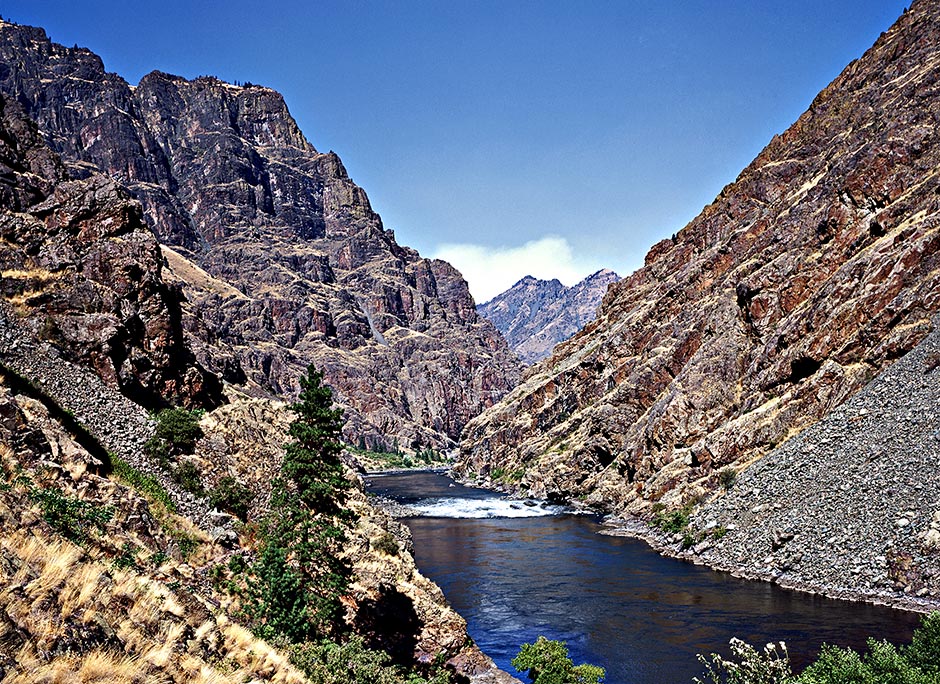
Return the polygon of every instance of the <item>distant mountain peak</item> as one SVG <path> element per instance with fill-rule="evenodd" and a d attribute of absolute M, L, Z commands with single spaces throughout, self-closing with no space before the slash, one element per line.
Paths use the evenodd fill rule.
<path fill-rule="evenodd" d="M 558 279 L 544 280 L 527 275 L 509 289 L 477 307 L 479 313 L 494 323 L 524 363 L 531 364 L 548 356 L 557 344 L 571 337 L 592 319 L 610 283 L 618 281 L 620 277 L 610 269 L 604 268 L 590 275 L 571 287 L 564 286 Z"/>

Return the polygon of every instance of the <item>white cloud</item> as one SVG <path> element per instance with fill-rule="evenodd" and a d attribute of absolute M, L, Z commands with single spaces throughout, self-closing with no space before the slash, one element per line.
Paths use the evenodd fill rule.
<path fill-rule="evenodd" d="M 601 267 L 575 257 L 566 239 L 556 236 L 548 236 L 517 246 L 506 246 L 492 247 L 473 244 L 441 244 L 432 257 L 448 261 L 462 273 L 476 302 L 483 303 L 506 290 L 527 275 L 546 280 L 556 278 L 566 285 L 573 285 Z"/>

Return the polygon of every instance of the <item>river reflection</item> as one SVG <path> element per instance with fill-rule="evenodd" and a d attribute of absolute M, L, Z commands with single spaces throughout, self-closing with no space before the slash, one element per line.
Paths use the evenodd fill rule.
<path fill-rule="evenodd" d="M 863 649 L 867 635 L 898 641 L 908 640 L 919 619 L 916 615 L 880 607 L 830 600 L 781 589 L 771 584 L 738 580 L 729 575 L 659 556 L 638 540 L 598 535 L 598 522 L 587 516 L 556 515 L 539 517 L 466 519 L 421 517 L 405 519 L 413 533 L 417 563 L 422 572 L 438 583 L 455 609 L 467 619 L 470 635 L 502 668 L 514 673 L 509 662 L 523 642 L 531 642 L 539 635 L 566 641 L 575 662 L 590 662 L 607 668 L 607 684 L 654 684 L 687 683 L 701 671 L 696 653 L 725 652 L 732 635 L 761 646 L 771 640 L 785 640 L 798 667 L 813 659 L 823 641 Z M 415 473 L 372 479 L 371 490 L 411 504 L 429 497 L 476 498 L 494 497 L 488 492 L 455 486 L 441 474 Z"/>

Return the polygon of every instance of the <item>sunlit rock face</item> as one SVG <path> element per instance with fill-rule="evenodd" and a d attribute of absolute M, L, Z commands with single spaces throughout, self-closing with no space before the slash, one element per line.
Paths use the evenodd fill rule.
<path fill-rule="evenodd" d="M 0 23 L 0 91 L 19 103 L 75 177 L 101 171 L 123 183 L 143 207 L 143 217 L 162 242 L 163 277 L 182 288 L 181 316 L 186 337 L 202 365 L 253 395 L 289 396 L 297 390 L 296 381 L 311 361 L 322 368 L 346 411 L 348 436 L 370 447 L 446 448 L 454 445 L 464 424 L 507 392 L 518 379 L 519 364 L 493 325 L 478 316 L 463 277 L 446 262 L 426 259 L 396 242 L 334 153 L 319 153 L 303 136 L 278 92 L 259 86 L 234 86 L 206 76 L 192 81 L 158 72 L 147 74 L 135 88 L 104 69 L 101 59 L 86 49 L 63 47 L 49 41 L 43 30 Z"/>
<path fill-rule="evenodd" d="M 520 385 L 499 404 L 472 421 L 463 432 L 461 472 L 525 473 L 516 485 L 539 494 L 578 498 L 616 510 L 644 510 L 655 500 L 676 505 L 716 486 L 718 470 L 729 465 L 744 466 L 829 412 L 928 333 L 930 313 L 940 310 L 940 148 L 935 131 L 940 114 L 940 3 L 918 2 L 860 59 L 852 63 L 787 131 L 773 138 L 756 159 L 688 227 L 651 248 L 643 268 L 611 287 L 594 322 L 527 372 Z"/>
<path fill-rule="evenodd" d="M 509 289 L 477 307 L 478 312 L 493 323 L 505 337 L 510 346 L 525 364 L 532 364 L 550 355 L 557 344 L 570 338 L 595 317 L 598 308 L 610 284 L 621 279 L 613 270 L 603 269 L 566 288 L 558 279 L 543 280 L 528 276 L 522 279 Z"/>

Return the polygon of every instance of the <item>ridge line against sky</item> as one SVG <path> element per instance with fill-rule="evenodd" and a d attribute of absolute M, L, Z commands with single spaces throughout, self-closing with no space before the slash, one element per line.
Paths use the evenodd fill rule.
<path fill-rule="evenodd" d="M 732 180 L 774 136 L 787 128 L 850 61 L 861 56 L 908 4 L 894 0 L 792 0 L 786 3 L 686 0 L 679 2 L 400 2 L 312 3 L 290 0 L 264 6 L 242 0 L 220 3 L 43 2 L 11 0 L 0 8 L 5 19 L 45 28 L 53 42 L 87 47 L 102 57 L 107 67 L 133 84 L 152 69 L 190 77 L 209 73 L 228 81 L 250 81 L 280 90 L 308 139 L 320 150 L 335 150 L 398 240 L 430 257 L 445 258 L 463 272 L 478 303 L 489 299 L 528 274 L 570 285 L 604 266 L 626 275 L 640 265 L 650 245 L 682 228 Z"/>

